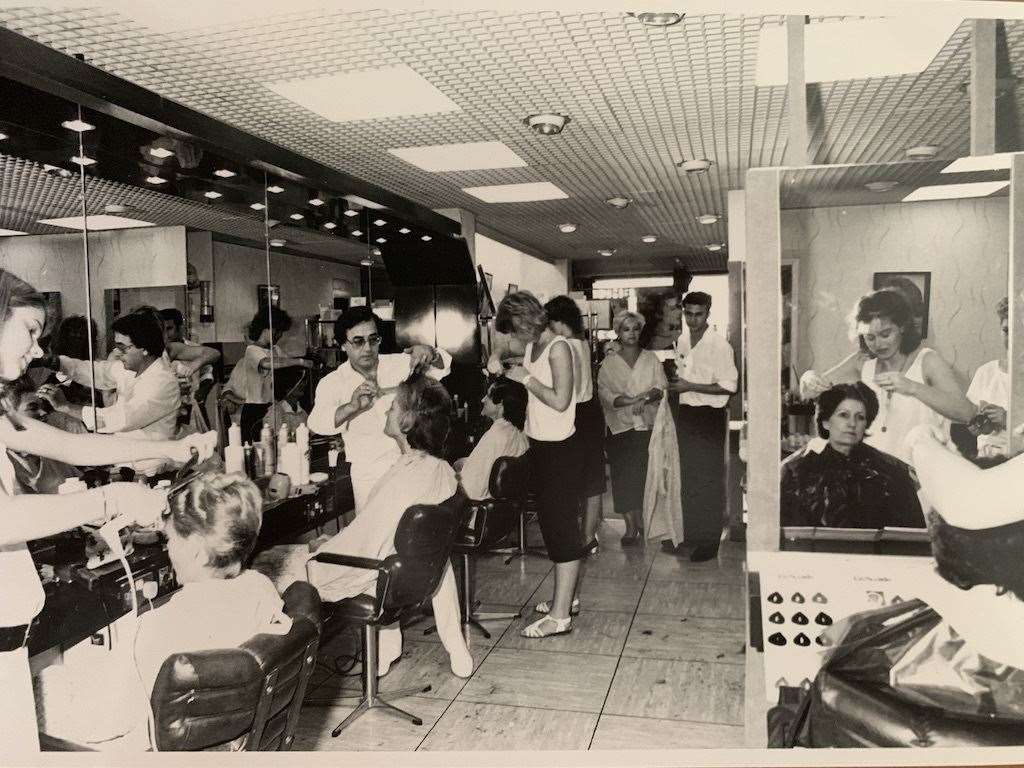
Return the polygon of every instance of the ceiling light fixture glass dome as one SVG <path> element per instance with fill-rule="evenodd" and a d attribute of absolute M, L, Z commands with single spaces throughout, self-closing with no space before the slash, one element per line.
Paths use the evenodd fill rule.
<path fill-rule="evenodd" d="M 616 249 L 610 248 L 608 249 L 600 249 L 597 251 L 599 255 L 606 257 L 614 256 Z"/>
<path fill-rule="evenodd" d="M 541 135 L 556 135 L 561 133 L 565 126 L 571 119 L 569 116 L 558 113 L 540 113 L 526 116 L 522 122 L 535 132 Z"/>
<path fill-rule="evenodd" d="M 898 181 L 886 180 L 869 182 L 864 185 L 867 190 L 874 192 L 886 192 L 893 189 L 899 185 Z"/>
<path fill-rule="evenodd" d="M 705 158 L 695 158 L 687 160 L 685 159 L 677 163 L 676 166 L 688 174 L 697 174 L 706 172 L 710 168 L 713 162 Z"/>
<path fill-rule="evenodd" d="M 677 24 L 685 18 L 685 14 L 676 12 L 634 12 L 628 14 L 636 19 L 644 25 L 656 27 L 665 27 Z"/>
<path fill-rule="evenodd" d="M 716 223 L 720 220 L 720 216 L 716 214 L 703 214 L 697 217 L 698 222 L 703 225 L 711 225 Z"/>
<path fill-rule="evenodd" d="M 568 234 L 576 232 L 578 228 L 577 224 L 573 223 L 563 223 L 556 226 L 558 230 L 563 233 Z"/>
<path fill-rule="evenodd" d="M 606 198 L 605 203 L 617 209 L 625 209 L 633 202 L 632 198 L 620 195 Z"/>
<path fill-rule="evenodd" d="M 642 242 L 650 244 L 656 243 L 658 237 L 652 234 L 650 235 L 645 235 L 641 237 Z"/>
<path fill-rule="evenodd" d="M 725 244 L 721 243 L 711 243 L 706 246 L 707 250 L 711 252 L 720 252 L 725 248 Z"/>

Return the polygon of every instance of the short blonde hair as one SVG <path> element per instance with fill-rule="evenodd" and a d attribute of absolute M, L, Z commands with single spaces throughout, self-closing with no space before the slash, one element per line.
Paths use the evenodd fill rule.
<path fill-rule="evenodd" d="M 638 321 L 640 326 L 639 330 L 641 331 L 645 328 L 646 321 L 645 317 L 640 313 L 628 310 L 622 310 L 616 314 L 613 320 L 613 328 L 617 336 L 621 333 L 621 326 L 628 320 Z"/>
<path fill-rule="evenodd" d="M 548 315 L 544 308 L 533 294 L 527 291 L 519 291 L 510 294 L 503 298 L 498 307 L 496 318 L 496 329 L 501 333 L 509 334 L 517 330 L 528 331 L 537 339 L 548 325 Z"/>

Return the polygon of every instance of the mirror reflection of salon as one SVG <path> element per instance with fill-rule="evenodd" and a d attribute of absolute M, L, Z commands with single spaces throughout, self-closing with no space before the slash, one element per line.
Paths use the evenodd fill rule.
<path fill-rule="evenodd" d="M 959 174 L 948 170 L 949 161 L 787 171 L 782 174 L 783 342 L 783 401 L 780 518 L 781 526 L 859 529 L 869 533 L 884 528 L 925 528 L 907 437 L 915 426 L 928 425 L 956 450 L 985 467 L 1006 458 L 1005 424 L 1009 393 L 1004 315 L 1009 241 L 1008 167 Z M 943 190 L 950 181 L 974 186 Z M 791 529 L 790 542 L 802 537 Z"/>

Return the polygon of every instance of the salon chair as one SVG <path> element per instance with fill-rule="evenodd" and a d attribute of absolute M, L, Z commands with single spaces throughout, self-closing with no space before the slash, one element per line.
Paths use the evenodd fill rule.
<path fill-rule="evenodd" d="M 391 704 L 390 700 L 432 690 L 430 685 L 380 694 L 378 687 L 378 665 L 379 629 L 421 614 L 438 587 L 450 558 L 455 541 L 466 517 L 467 498 L 460 492 L 439 505 L 413 505 L 403 514 L 394 537 L 395 553 L 382 560 L 325 552 L 318 553 L 308 562 L 359 568 L 378 572 L 375 595 L 364 594 L 326 604 L 325 636 L 330 636 L 346 626 L 359 626 L 362 630 L 362 691 L 358 705 L 331 733 L 334 738 L 365 712 L 376 707 L 405 718 L 417 725 L 422 725 L 422 719 Z"/>
<path fill-rule="evenodd" d="M 292 626 L 286 635 L 258 634 L 237 648 L 178 653 L 165 660 L 158 673 L 151 696 L 157 750 L 164 751 L 227 750 L 234 751 L 273 751 L 291 749 L 308 682 L 315 663 L 321 630 L 321 603 L 316 590 L 307 582 L 295 582 L 283 593 L 284 612 L 292 618 Z M 41 748 L 46 752 L 88 749 L 40 733 Z"/>
<path fill-rule="evenodd" d="M 503 551 L 510 554 L 504 561 L 507 566 L 518 557 L 523 557 L 527 555 L 534 555 L 546 558 L 547 554 L 545 547 L 529 547 L 527 541 L 527 529 L 531 520 L 535 520 L 537 515 L 536 496 L 530 485 L 529 474 L 529 455 L 527 452 L 522 458 L 524 465 L 524 476 L 522 492 L 515 499 L 518 528 L 515 548 Z M 493 550 L 497 552 L 503 550 Z"/>

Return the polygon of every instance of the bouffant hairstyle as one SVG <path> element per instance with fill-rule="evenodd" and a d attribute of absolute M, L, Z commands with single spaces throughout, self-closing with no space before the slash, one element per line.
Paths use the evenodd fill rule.
<path fill-rule="evenodd" d="M 182 538 L 197 536 L 206 552 L 207 566 L 223 578 L 231 578 L 239 574 L 255 547 L 262 520 L 262 498 L 257 486 L 241 474 L 210 473 L 199 476 L 182 492 L 172 498 L 169 525 Z"/>
<path fill-rule="evenodd" d="M 494 403 L 503 405 L 504 419 L 520 430 L 524 430 L 528 398 L 528 390 L 520 383 L 505 377 L 498 377 L 489 389 L 488 395 Z"/>
<path fill-rule="evenodd" d="M 395 397 L 403 412 L 402 430 L 411 448 L 423 451 L 438 458 L 443 458 L 451 423 L 451 399 L 446 389 L 439 382 L 419 373 L 412 375 L 399 385 Z"/>
<path fill-rule="evenodd" d="M 500 302 L 496 317 L 496 329 L 501 333 L 510 334 L 517 330 L 529 332 L 536 340 L 548 325 L 548 315 L 544 308 L 533 294 L 527 291 L 519 291 L 508 295 Z"/>
<path fill-rule="evenodd" d="M 621 334 L 621 328 L 624 323 L 630 319 L 639 323 L 639 330 L 643 330 L 646 324 L 646 319 L 641 313 L 628 310 L 623 310 L 615 314 L 613 321 L 613 328 L 617 336 Z"/>
<path fill-rule="evenodd" d="M 560 295 L 550 300 L 543 306 L 548 316 L 548 322 L 561 322 L 568 326 L 573 335 L 577 336 L 583 333 L 582 313 L 575 301 L 566 295 Z"/>
<path fill-rule="evenodd" d="M 277 307 L 264 305 L 254 315 L 248 327 L 248 338 L 254 342 L 258 341 L 265 329 L 272 328 L 275 335 L 283 334 L 291 328 L 292 320 L 287 312 Z"/>
<path fill-rule="evenodd" d="M 857 339 L 862 352 L 870 354 L 861 334 L 857 333 L 857 326 L 862 323 L 869 323 L 875 319 L 886 319 L 899 327 L 902 333 L 900 352 L 907 354 L 914 351 L 920 345 L 922 338 L 915 325 L 912 308 L 904 296 L 898 290 L 886 288 L 865 295 L 857 302 L 852 319 L 852 330 Z"/>
<path fill-rule="evenodd" d="M 815 419 L 819 436 L 827 439 L 829 434 L 825 424 L 844 400 L 853 400 L 864 404 L 866 415 L 866 426 L 870 427 L 878 413 L 879 405 L 876 395 L 864 382 L 857 382 L 852 384 L 847 383 L 835 385 L 821 394 L 817 399 Z"/>

